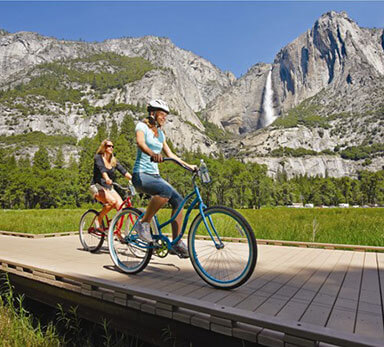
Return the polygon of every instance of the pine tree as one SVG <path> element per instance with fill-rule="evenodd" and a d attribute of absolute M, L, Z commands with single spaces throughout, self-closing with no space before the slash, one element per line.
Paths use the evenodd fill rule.
<path fill-rule="evenodd" d="M 132 117 L 127 114 L 125 116 L 121 125 L 120 134 L 124 136 L 126 140 L 131 141 L 135 141 L 135 125 L 133 120 Z"/>
<path fill-rule="evenodd" d="M 118 127 L 116 122 L 113 118 L 112 123 L 109 133 L 109 138 L 113 143 L 117 138 L 119 133 L 118 131 Z"/>
<path fill-rule="evenodd" d="M 61 147 L 57 150 L 56 159 L 54 163 L 54 167 L 56 168 L 60 168 L 60 169 L 64 167 L 64 157 L 63 152 Z"/>
<path fill-rule="evenodd" d="M 49 170 L 50 168 L 49 157 L 48 152 L 45 147 L 40 147 L 38 151 L 35 154 L 33 160 L 33 167 L 42 170 Z"/>

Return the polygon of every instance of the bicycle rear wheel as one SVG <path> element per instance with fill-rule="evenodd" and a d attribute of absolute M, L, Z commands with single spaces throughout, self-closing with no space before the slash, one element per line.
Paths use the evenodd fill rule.
<path fill-rule="evenodd" d="M 242 215 L 230 208 L 219 206 L 214 206 L 204 210 L 206 221 L 212 233 L 209 233 L 203 219 L 201 214 L 197 215 L 190 228 L 188 239 L 188 243 L 191 262 L 200 277 L 209 284 L 215 287 L 226 289 L 232 289 L 238 287 L 246 282 L 252 274 L 256 265 L 257 257 L 257 246 L 255 237 L 251 227 Z"/>
<path fill-rule="evenodd" d="M 108 242 L 110 255 L 115 265 L 121 270 L 126 273 L 133 274 L 140 272 L 147 266 L 151 258 L 153 251 L 148 244 L 143 241 L 139 240 L 136 231 L 132 230 L 136 222 L 142 213 L 140 210 L 131 207 L 124 209 L 117 214 L 116 214 L 111 223 L 108 233 Z"/>
<path fill-rule="evenodd" d="M 101 248 L 105 238 L 105 233 L 100 233 L 102 232 L 96 230 L 95 220 L 99 214 L 96 210 L 90 209 L 83 214 L 80 220 L 79 233 L 80 241 L 84 249 L 93 253 L 97 252 Z M 104 221 L 101 226 L 104 230 Z"/>

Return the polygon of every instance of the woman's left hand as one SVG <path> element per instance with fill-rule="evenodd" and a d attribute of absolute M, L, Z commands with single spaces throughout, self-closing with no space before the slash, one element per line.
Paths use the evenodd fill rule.
<path fill-rule="evenodd" d="M 188 165 L 188 166 L 191 170 L 195 172 L 196 171 L 198 171 L 198 166 L 196 165 Z"/>

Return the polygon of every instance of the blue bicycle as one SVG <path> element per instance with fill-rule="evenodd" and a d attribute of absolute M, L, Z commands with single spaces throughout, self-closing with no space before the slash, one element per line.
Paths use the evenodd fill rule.
<path fill-rule="evenodd" d="M 195 270 L 202 279 L 212 286 L 225 289 L 232 289 L 238 287 L 246 282 L 252 274 L 256 265 L 257 257 L 257 246 L 255 237 L 251 227 L 244 217 L 236 211 L 230 208 L 222 206 L 207 207 L 204 203 L 196 183 L 196 178 L 201 170 L 194 172 L 171 158 L 164 158 L 164 161 L 173 161 L 187 170 L 192 172 L 193 191 L 188 194 L 174 216 L 178 214 L 188 200 L 194 197 L 185 215 L 181 232 L 173 242 L 161 230 L 175 220 L 175 216 L 160 225 L 156 215 L 153 219 L 151 225 L 151 232 L 154 242 L 149 244 L 139 239 L 137 233 L 134 228 L 138 220 L 144 214 L 141 210 L 131 207 L 125 208 L 115 215 L 110 225 L 108 236 L 109 251 L 114 264 L 125 273 L 134 274 L 144 270 L 148 264 L 153 254 L 159 257 L 165 257 L 173 247 L 184 235 L 191 212 L 198 206 L 198 213 L 190 227 L 188 237 L 188 248 L 190 259 Z M 116 237 L 114 230 L 120 226 L 120 238 Z"/>

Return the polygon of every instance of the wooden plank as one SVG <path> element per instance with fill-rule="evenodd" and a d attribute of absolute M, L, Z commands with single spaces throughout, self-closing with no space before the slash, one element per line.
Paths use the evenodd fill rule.
<path fill-rule="evenodd" d="M 254 293 L 255 290 L 251 287 L 251 283 L 257 279 L 267 274 L 270 274 L 272 270 L 280 265 L 280 261 L 276 259 L 276 254 L 273 252 L 271 252 L 271 247 L 268 247 L 269 252 L 265 252 L 265 247 L 260 247 L 262 252 L 259 252 L 259 260 L 254 273 L 248 281 L 247 286 L 243 286 L 233 291 L 228 292 L 228 295 L 216 302 L 221 305 L 231 306 L 235 306 L 239 303 L 247 298 Z M 286 250 L 286 256 L 289 257 L 289 254 L 295 254 L 294 250 L 290 251 Z"/>
<path fill-rule="evenodd" d="M 156 290 L 169 292 L 171 287 L 172 288 L 176 288 L 176 289 L 183 285 L 184 284 L 179 282 L 174 275 L 166 276 L 162 275 L 164 276 L 161 276 L 157 277 L 156 281 L 151 281 L 150 287 L 153 289 L 157 289 Z"/>
<path fill-rule="evenodd" d="M 327 251 L 325 254 L 329 254 L 325 262 L 321 265 L 320 265 L 316 271 L 310 279 L 286 304 L 282 309 L 278 312 L 277 317 L 284 319 L 288 319 L 299 320 L 302 315 L 327 278 L 331 272 L 333 268 L 337 263 L 343 253 L 340 251 L 333 252 Z"/>
<path fill-rule="evenodd" d="M 384 338 L 383 314 L 379 281 L 379 276 L 376 258 L 376 254 L 372 253 L 366 253 L 365 261 L 364 265 L 362 282 L 357 312 L 355 332 L 360 335 L 375 337 L 380 338 L 378 337 Z"/>
<path fill-rule="evenodd" d="M 268 271 L 263 267 L 263 263 L 269 264 L 276 259 L 273 251 L 270 246 L 266 249 L 265 247 L 259 247 L 259 260 L 253 275 L 252 275 L 250 280 L 247 282 L 249 283 L 255 278 L 260 276 Z M 207 295 L 207 290 L 202 289 L 208 286 L 200 278 L 195 282 L 182 287 L 172 292 L 179 295 L 193 295 L 197 297 L 202 298 Z M 243 286 L 235 291 L 228 292 L 228 296 L 224 299 L 229 298 L 230 302 L 225 303 L 230 306 L 234 306 L 238 302 L 244 299 L 252 294 L 253 290 L 247 287 Z M 203 293 L 200 297 L 195 295 L 199 295 L 199 293 Z"/>
<path fill-rule="evenodd" d="M 258 245 L 296 246 L 301 247 L 321 248 L 330 249 L 345 249 L 357 251 L 369 251 L 384 252 L 384 247 L 378 246 L 359 245 L 347 244 L 336 244 L 313 242 L 292 241 L 284 240 L 257 239 Z M 78 231 L 73 231 L 54 233 L 32 234 L 21 232 L 0 231 L 0 235 L 21 237 L 33 239 L 49 238 L 56 237 L 71 236 L 78 235 Z M 235 238 L 225 237 L 221 239 L 231 242 L 237 242 L 244 243 L 246 242 L 244 238 Z M 209 236 L 201 236 L 197 235 L 197 239 L 205 240 L 209 240 Z M 169 236 L 169 234 L 164 234 Z"/>
<path fill-rule="evenodd" d="M 284 341 L 284 333 L 269 329 L 264 329 L 258 334 L 257 338 L 257 342 L 263 346 L 272 347 L 284 347 L 285 342 Z"/>
<path fill-rule="evenodd" d="M 360 289 L 365 255 L 359 252 L 354 252 L 352 260 L 338 296 L 326 326 L 333 329 L 342 331 L 353 332 L 354 330 L 356 316 L 359 298 Z"/>
<path fill-rule="evenodd" d="M 341 286 L 344 280 L 347 270 L 352 258 L 353 252 L 344 252 L 343 256 L 340 259 L 340 263 L 336 265 L 327 279 L 306 310 L 300 321 L 321 326 L 325 326 L 328 320 L 331 311 L 336 300 Z"/>
<path fill-rule="evenodd" d="M 329 256 L 329 252 L 322 250 L 312 250 L 313 257 L 308 257 L 308 261 L 303 268 L 286 283 L 282 286 L 267 300 L 254 311 L 258 312 L 275 316 L 291 299 L 310 279 L 319 267 L 326 261 Z"/>
<path fill-rule="evenodd" d="M 379 281 L 381 296 L 382 310 L 383 318 L 384 320 L 384 253 L 376 253 L 378 266 L 379 276 Z"/>
<path fill-rule="evenodd" d="M 235 327 L 233 329 L 233 336 L 247 341 L 256 342 L 257 340 L 257 336 L 262 330 L 262 328 L 250 325 L 249 324 L 237 323 Z"/>
<path fill-rule="evenodd" d="M 307 253 L 306 254 L 303 259 L 302 259 L 297 262 L 287 270 L 282 272 L 277 278 L 270 282 L 261 289 L 264 295 L 267 294 L 266 298 L 259 301 L 258 306 L 253 307 L 252 310 L 262 313 L 271 314 L 268 310 L 278 311 L 276 306 L 277 303 L 276 298 L 278 292 L 280 291 L 284 292 L 284 287 L 288 288 L 287 287 L 288 283 L 292 281 L 313 262 L 318 256 L 319 252 L 325 252 L 322 250 L 303 250 L 303 253 Z M 288 299 L 286 296 L 284 299 L 284 303 L 280 303 L 278 306 L 285 304 Z M 269 300 L 269 303 L 266 302 Z M 273 315 L 275 315 L 275 311 Z"/>
<path fill-rule="evenodd" d="M 301 253 L 303 253 L 301 258 L 296 260 L 294 263 L 285 270 L 279 271 L 279 275 L 272 280 L 267 283 L 259 290 L 253 296 L 254 299 L 259 296 L 259 300 L 253 300 L 253 304 L 249 307 L 253 311 L 255 311 L 273 296 L 278 291 L 284 287 L 289 281 L 297 275 L 297 271 L 301 271 L 303 267 L 305 268 L 316 256 L 317 251 L 306 250 L 302 249 Z"/>
<path fill-rule="evenodd" d="M 253 287 L 257 289 L 246 299 L 237 304 L 235 307 L 252 311 L 270 297 L 274 292 L 280 288 L 281 284 L 279 279 L 286 283 L 292 275 L 286 275 L 290 268 L 308 258 L 309 253 L 307 249 L 297 248 L 292 257 L 286 258 L 277 255 L 277 257 L 280 261 L 262 277 L 253 281 Z"/>
<path fill-rule="evenodd" d="M 294 259 L 301 254 L 296 248 L 283 247 L 279 247 L 277 252 L 274 252 L 272 260 L 266 260 L 260 259 L 259 261 L 258 270 L 253 278 L 247 283 L 247 287 L 255 290 L 265 283 L 260 283 L 260 279 L 265 277 L 265 275 L 270 275 L 270 274 L 283 266 L 285 263 L 290 262 Z"/>

